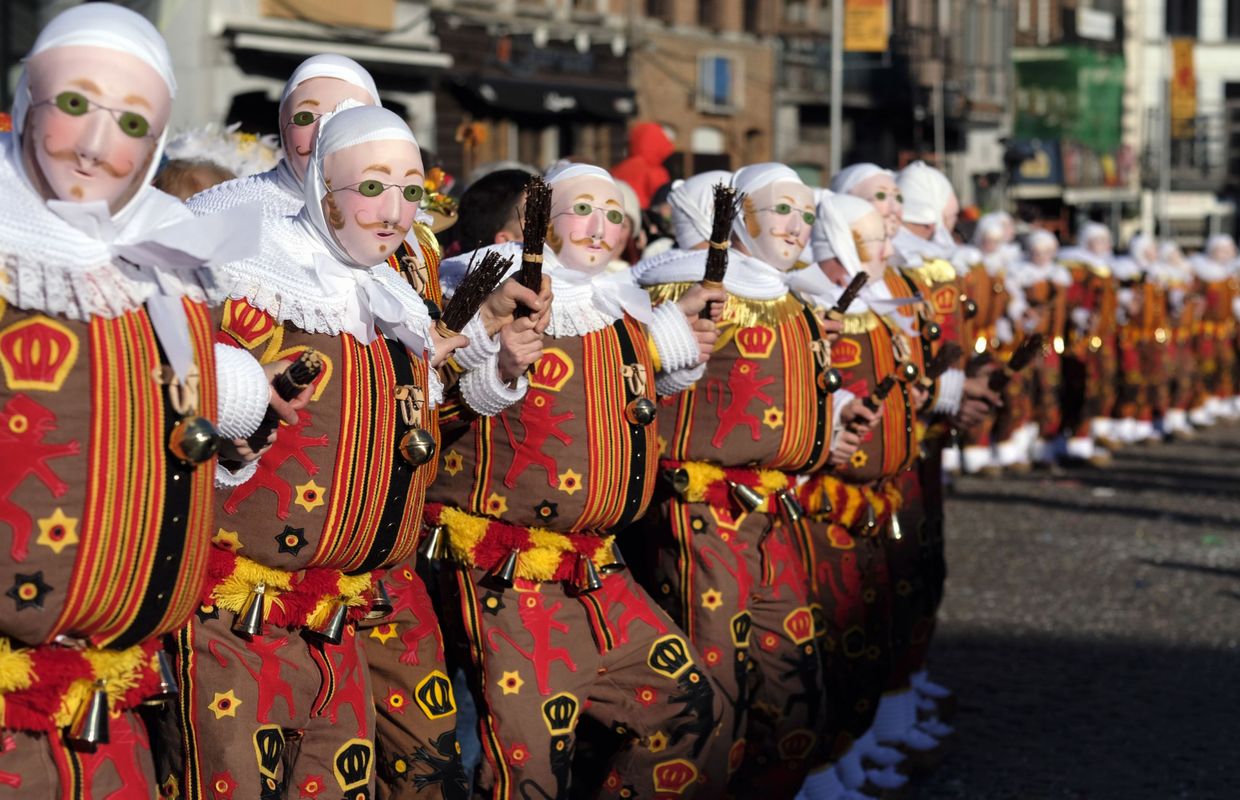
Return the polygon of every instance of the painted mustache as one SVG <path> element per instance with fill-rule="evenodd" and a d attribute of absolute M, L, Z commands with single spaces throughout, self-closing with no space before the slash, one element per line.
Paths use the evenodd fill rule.
<path fill-rule="evenodd" d="M 377 220 L 373 222 L 363 222 L 359 214 L 355 216 L 355 223 L 364 230 L 375 230 L 380 229 L 399 230 L 399 225 L 395 222 Z"/>
<path fill-rule="evenodd" d="M 54 150 L 49 147 L 45 138 L 43 145 L 46 154 L 55 161 L 62 161 L 76 166 L 80 160 L 78 153 L 73 147 L 58 150 Z M 123 169 L 106 160 L 94 159 L 94 163 L 110 176 L 114 178 L 126 178 L 133 172 L 134 166 L 131 162 L 128 167 Z"/>
<path fill-rule="evenodd" d="M 614 248 L 602 239 L 595 239 L 591 237 L 576 238 L 570 237 L 570 242 L 575 245 L 586 247 L 598 245 L 609 253 Z"/>
<path fill-rule="evenodd" d="M 304 148 L 300 146 L 296 146 L 294 149 L 296 153 L 300 156 L 309 156 L 312 152 L 310 148 Z"/>

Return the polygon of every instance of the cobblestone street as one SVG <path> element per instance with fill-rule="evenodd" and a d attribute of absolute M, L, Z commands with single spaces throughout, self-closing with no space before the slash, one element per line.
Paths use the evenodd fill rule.
<path fill-rule="evenodd" d="M 918 788 L 917 798 L 1019 799 L 1068 798 L 1111 799 L 1236 798 L 1240 792 L 1240 562 L 1240 426 L 1205 431 L 1196 441 L 1125 450 L 1108 471 L 1076 469 L 997 480 L 961 478 L 948 505 L 949 584 L 932 658 L 932 676 L 959 692 L 960 708 L 950 754 L 936 774 Z"/>

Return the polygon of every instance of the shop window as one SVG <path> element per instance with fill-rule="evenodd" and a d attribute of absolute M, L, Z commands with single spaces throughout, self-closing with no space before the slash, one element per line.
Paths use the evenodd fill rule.
<path fill-rule="evenodd" d="M 1240 0 L 1227 0 L 1227 22 L 1226 26 L 1227 38 L 1231 40 L 1240 40 Z"/>
<path fill-rule="evenodd" d="M 732 113 L 739 108 L 738 88 L 740 84 L 738 77 L 738 64 L 732 57 L 715 54 L 702 54 L 698 60 L 698 82 L 696 96 L 696 106 L 698 110 L 710 113 Z"/>
<path fill-rule="evenodd" d="M 700 154 L 718 155 L 726 152 L 726 137 L 722 130 L 713 126 L 697 126 L 691 133 L 691 150 L 695 155 Z"/>

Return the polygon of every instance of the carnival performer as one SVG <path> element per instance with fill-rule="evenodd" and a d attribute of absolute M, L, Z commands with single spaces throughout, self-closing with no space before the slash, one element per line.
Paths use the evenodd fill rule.
<path fill-rule="evenodd" d="M 1130 239 L 1128 256 L 1118 258 L 1114 263 L 1114 276 L 1117 283 L 1117 348 L 1119 368 L 1117 375 L 1117 402 L 1114 414 L 1116 439 L 1121 444 L 1143 443 L 1158 438 L 1148 397 L 1153 376 L 1143 373 L 1142 354 L 1148 343 L 1153 341 L 1154 331 L 1165 315 L 1165 299 L 1157 282 L 1158 262 L 1158 242 L 1147 234 L 1139 234 Z"/>
<path fill-rule="evenodd" d="M 208 585 L 190 625 L 179 634 L 183 752 L 176 776 L 187 794 L 220 794 L 245 786 L 260 795 L 373 792 L 375 711 L 366 659 L 355 626 L 380 598 L 371 572 L 409 559 L 418 541 L 425 488 L 431 475 L 424 440 L 442 390 L 432 366 L 465 341 L 460 337 L 442 338 L 435 333 L 423 300 L 384 260 L 407 234 L 419 207 L 423 167 L 417 142 L 401 118 L 375 105 L 342 109 L 320 125 L 304 181 L 304 206 L 296 216 L 265 220 L 258 255 L 222 266 L 217 283 L 225 300 L 220 335 L 264 362 L 302 368 L 312 398 L 293 423 L 281 427 L 271 452 L 236 475 L 222 475 Z M 415 705 L 442 728 L 433 746 L 408 760 L 409 773 L 429 781 L 462 781 L 456 762 L 450 687 L 434 648 L 420 650 L 420 632 L 405 631 L 399 639 L 410 664 L 422 668 L 413 694 L 393 693 L 388 705 Z M 391 601 L 411 603 L 432 632 L 435 622 L 418 577 L 410 570 L 388 578 Z M 429 774 L 414 767 L 420 756 L 432 769 Z M 395 631 L 376 628 L 369 633 L 396 636 Z"/>
<path fill-rule="evenodd" d="M 254 457 L 243 438 L 253 434 L 272 392 L 255 359 L 214 346 L 205 267 L 250 253 L 256 230 L 250 210 L 196 221 L 177 200 L 148 185 L 160 159 L 176 85 L 166 43 L 146 18 L 112 4 L 74 6 L 52 19 L 35 41 L 17 85 L 12 134 L 0 134 L 0 350 L 0 444 L 4 454 L 3 519 L 10 537 L 0 567 L 9 605 L 0 624 L 3 657 L 0 721 L 5 743 L 0 754 L 0 798 L 153 796 L 158 793 L 149 738 L 136 712 L 140 704 L 174 699 L 177 681 L 161 651 L 161 636 L 182 627 L 195 609 L 206 574 L 217 429 L 231 459 Z"/>
<path fill-rule="evenodd" d="M 1163 268 L 1162 279 L 1167 295 L 1168 330 L 1168 371 L 1170 386 L 1169 405 L 1161 421 L 1160 434 L 1171 439 L 1190 439 L 1195 437 L 1194 427 L 1189 420 L 1189 414 L 1197 397 L 1198 371 L 1193 345 L 1193 331 L 1202 309 L 1203 299 L 1193 293 L 1194 278 L 1192 265 L 1179 246 L 1172 242 L 1166 242 L 1160 250 L 1160 262 Z"/>
<path fill-rule="evenodd" d="M 1076 246 L 1061 249 L 1059 259 L 1070 271 L 1074 282 L 1068 296 L 1069 323 L 1062 362 L 1064 387 L 1063 425 L 1067 435 L 1066 456 L 1072 460 L 1103 468 L 1111 463 L 1110 451 L 1116 448 L 1115 429 L 1111 416 L 1116 400 L 1117 357 L 1116 352 L 1117 288 L 1113 272 L 1113 239 L 1109 229 L 1100 223 L 1088 222 L 1079 231 Z"/>
<path fill-rule="evenodd" d="M 607 171 L 585 164 L 563 164 L 547 174 L 552 207 L 541 269 L 555 293 L 540 356 L 527 377 L 492 387 L 493 405 L 480 390 L 454 432 L 446 422 L 441 476 L 431 488 L 428 514 L 452 559 L 464 633 L 471 647 L 483 753 L 476 789 L 492 798 L 566 797 L 571 783 L 576 726 L 587 715 L 624 741 L 599 780 L 610 793 L 647 797 L 686 797 L 695 791 L 713 741 L 720 710 L 701 655 L 624 568 L 613 536 L 643 514 L 654 490 L 658 467 L 654 386 L 688 386 L 715 342 L 713 322 L 697 318 L 708 302 L 723 295 L 698 288 L 680 301 L 653 307 L 628 272 L 605 273 L 624 221 L 620 194 Z M 451 290 L 474 256 L 468 253 L 444 263 L 444 286 Z M 522 245 L 508 243 L 490 249 L 523 257 Z"/>
<path fill-rule="evenodd" d="M 1060 400 L 1061 362 L 1068 293 L 1073 283 L 1071 275 L 1056 259 L 1059 246 L 1055 235 L 1046 230 L 1033 230 L 1026 238 L 1027 259 L 1015 265 L 1009 280 L 1012 290 L 1008 313 L 1018 337 L 1039 334 L 1048 345 L 1042 358 L 1036 360 L 1022 377 L 1027 399 L 1022 418 L 1033 434 L 1021 436 L 1022 442 L 1029 441 L 1030 449 L 1019 454 L 1020 458 L 1042 466 L 1053 464 L 1062 450 Z"/>
<path fill-rule="evenodd" d="M 870 202 L 854 196 L 819 192 L 812 246 L 813 265 L 790 275 L 790 284 L 804 300 L 844 330 L 832 349 L 832 366 L 839 371 L 842 387 L 833 398 L 840 408 L 836 438 L 853 437 L 858 447 L 845 459 L 835 446 L 828 466 L 801 482 L 799 493 L 808 514 L 812 598 L 820 613 L 825 640 L 821 650 L 827 701 L 825 734 L 832 766 L 809 775 L 801 796 L 811 798 L 853 798 L 902 790 L 908 779 L 894 768 L 905 760 L 901 751 L 879 745 L 871 726 L 891 669 L 892 603 L 883 538 L 900 499 L 898 488 L 878 475 L 893 477 L 904 471 L 916 453 L 914 407 L 922 404 L 927 396 L 912 384 L 899 383 L 881 400 L 870 397 L 884 378 L 895 377 L 899 363 L 921 364 L 912 318 L 903 316 L 915 303 L 902 279 L 886 267 L 890 251 L 883 216 Z M 862 271 L 871 277 L 865 288 L 846 310 L 824 314 L 835 306 L 845 285 Z"/>
<path fill-rule="evenodd" d="M 1191 261 L 1196 278 L 1196 293 L 1204 298 L 1204 305 L 1195 338 L 1195 348 L 1200 371 L 1201 389 L 1190 417 L 1195 425 L 1210 425 L 1217 421 L 1234 419 L 1240 411 L 1234 398 L 1236 394 L 1232 371 L 1235 354 L 1232 340 L 1235 333 L 1237 316 L 1233 308 L 1240 296 L 1236 288 L 1237 249 L 1234 241 L 1229 235 L 1215 235 L 1208 241 L 1205 253 L 1197 256 Z"/>
<path fill-rule="evenodd" d="M 733 226 L 721 325 L 721 345 L 696 386 L 667 401 L 660 418 L 660 437 L 668 442 L 661 467 L 671 489 L 643 526 L 655 551 L 642 561 L 655 564 L 646 584 L 697 644 L 726 703 L 721 744 L 713 754 L 707 785 L 722 794 L 725 784 L 737 797 L 763 791 L 791 797 L 808 769 L 824 761 L 822 675 L 804 560 L 806 525 L 795 499 L 796 474 L 821 469 L 831 452 L 832 406 L 826 382 L 829 343 L 819 319 L 788 289 L 787 276 L 807 243 L 816 214 L 812 190 L 782 163 L 746 166 L 732 176 L 731 185 L 744 197 Z M 680 249 L 635 266 L 639 280 L 657 300 L 675 299 L 699 285 L 705 274 L 706 250 Z M 710 192 L 711 176 L 691 178 L 672 201 L 682 248 L 709 229 L 709 208 L 683 195 Z M 693 216 L 699 222 L 692 237 L 682 230 Z"/>

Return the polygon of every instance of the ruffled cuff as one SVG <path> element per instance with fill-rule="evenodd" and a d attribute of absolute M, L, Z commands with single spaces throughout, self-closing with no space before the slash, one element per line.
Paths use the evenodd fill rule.
<path fill-rule="evenodd" d="M 659 357 L 661 370 L 667 374 L 698 366 L 699 350 L 692 329 L 684 315 L 674 302 L 665 302 L 654 308 L 652 321 L 649 326 L 649 332 Z"/>
<path fill-rule="evenodd" d="M 842 412 L 852 401 L 856 399 L 856 395 L 849 390 L 841 388 L 831 395 L 832 401 L 832 426 L 833 432 L 838 433 L 842 427 L 841 420 Z"/>
<path fill-rule="evenodd" d="M 262 365 L 246 350 L 216 342 L 215 348 L 217 391 L 218 397 L 217 430 L 222 437 L 230 440 L 247 437 L 256 431 L 263 419 L 270 402 L 270 386 Z"/>
<path fill-rule="evenodd" d="M 455 350 L 451 358 L 465 371 L 475 370 L 482 367 L 497 354 L 500 348 L 498 335 L 494 336 L 488 335 L 481 315 L 477 314 L 469 321 L 461 332 L 469 339 L 469 345 Z"/>
<path fill-rule="evenodd" d="M 656 377 L 656 392 L 658 396 L 663 397 L 677 394 L 693 386 L 704 375 L 706 364 L 700 364 L 693 368 L 661 373 Z"/>
<path fill-rule="evenodd" d="M 932 410 L 936 413 L 948 416 L 953 416 L 959 411 L 963 395 L 965 376 L 963 370 L 952 368 L 944 372 L 937 381 L 937 391 L 935 400 Z"/>
<path fill-rule="evenodd" d="M 524 375 L 519 378 L 514 388 L 506 384 L 499 377 L 498 356 L 493 354 L 484 364 L 463 374 L 460 383 L 462 398 L 471 409 L 483 416 L 495 416 L 509 407 L 523 399 L 528 389 L 528 380 Z"/>
<path fill-rule="evenodd" d="M 245 464 L 234 473 L 217 461 L 215 469 L 215 486 L 220 489 L 236 487 L 248 481 L 257 471 L 259 459 Z"/>

